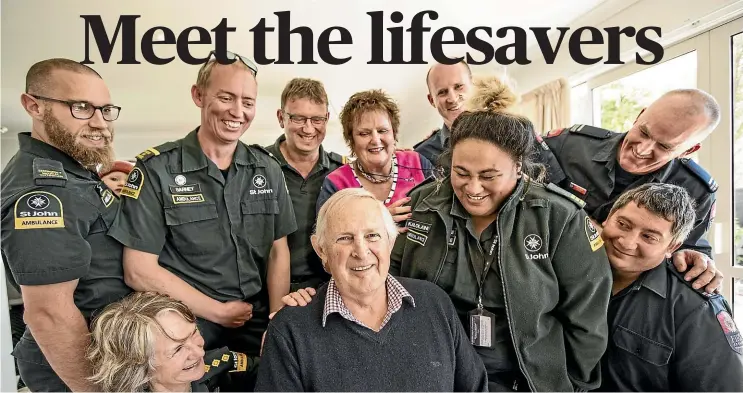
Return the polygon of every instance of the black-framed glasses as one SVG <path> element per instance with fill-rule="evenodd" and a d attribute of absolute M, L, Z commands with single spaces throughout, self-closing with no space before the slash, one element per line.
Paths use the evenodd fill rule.
<path fill-rule="evenodd" d="M 282 111 L 289 119 L 293 124 L 302 125 L 306 123 L 308 118 L 312 124 L 316 126 L 320 126 L 324 124 L 328 121 L 328 118 L 319 116 L 309 117 L 298 115 L 292 114 L 285 111 Z"/>
<path fill-rule="evenodd" d="M 225 51 L 226 59 L 230 61 L 228 64 L 232 64 L 235 60 L 239 60 L 249 68 L 253 75 L 253 76 L 257 76 L 258 69 L 256 64 L 253 61 L 246 57 L 229 51 Z M 218 56 L 216 50 L 211 50 L 206 62 L 202 68 L 206 66 L 212 59 L 214 59 L 221 64 L 223 64 Z"/>
<path fill-rule="evenodd" d="M 37 99 L 65 104 L 70 108 L 71 115 L 76 119 L 87 120 L 93 117 L 96 110 L 100 110 L 105 121 L 115 121 L 118 117 L 122 107 L 112 105 L 96 106 L 84 101 L 70 101 L 62 100 L 36 95 L 30 95 Z"/>

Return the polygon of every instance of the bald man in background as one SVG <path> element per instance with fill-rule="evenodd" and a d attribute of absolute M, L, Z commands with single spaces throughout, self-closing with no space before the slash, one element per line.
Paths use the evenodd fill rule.
<path fill-rule="evenodd" d="M 414 146 L 414 150 L 425 157 L 435 165 L 439 165 L 438 158 L 449 146 L 450 129 L 453 122 L 464 110 L 464 105 L 472 86 L 472 76 L 471 69 L 463 60 L 453 65 L 441 64 L 436 64 L 429 69 L 426 79 L 428 91 L 427 99 L 431 106 L 437 110 L 444 123 L 441 128 L 433 132 L 424 140 Z"/>

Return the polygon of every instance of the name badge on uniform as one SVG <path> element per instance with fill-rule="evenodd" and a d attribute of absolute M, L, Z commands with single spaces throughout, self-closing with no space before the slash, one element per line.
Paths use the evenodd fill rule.
<path fill-rule="evenodd" d="M 469 312 L 469 319 L 470 323 L 469 332 L 470 341 L 473 346 L 480 347 L 492 348 L 495 341 L 495 331 L 494 327 L 495 319 L 495 315 L 485 310 L 476 309 Z"/>

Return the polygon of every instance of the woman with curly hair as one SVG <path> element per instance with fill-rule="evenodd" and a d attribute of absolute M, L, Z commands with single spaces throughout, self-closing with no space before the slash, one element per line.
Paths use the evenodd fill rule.
<path fill-rule="evenodd" d="M 352 95 L 341 111 L 340 118 L 343 130 L 343 136 L 352 153 L 357 158 L 353 162 L 345 165 L 328 174 L 323 184 L 317 202 L 317 211 L 333 193 L 346 188 L 363 188 L 369 191 L 388 208 L 398 225 L 409 217 L 410 208 L 403 206 L 407 201 L 407 193 L 414 187 L 433 175 L 433 165 L 424 157 L 413 151 L 398 151 L 396 145 L 400 122 L 398 105 L 386 94 L 380 90 L 367 90 Z"/>

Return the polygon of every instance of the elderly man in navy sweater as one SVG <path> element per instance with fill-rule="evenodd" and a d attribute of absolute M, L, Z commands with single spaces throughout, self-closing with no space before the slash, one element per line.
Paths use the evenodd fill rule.
<path fill-rule="evenodd" d="M 407 278 L 395 278 L 389 275 L 390 252 L 398 230 L 387 209 L 369 192 L 359 188 L 338 191 L 323 206 L 319 213 L 312 244 L 332 279 L 320 288 L 307 307 L 287 307 L 278 312 L 271 322 L 267 331 L 256 390 L 261 391 L 487 391 L 487 374 L 481 360 L 469 342 L 448 295 L 433 283 Z"/>

